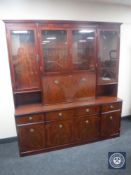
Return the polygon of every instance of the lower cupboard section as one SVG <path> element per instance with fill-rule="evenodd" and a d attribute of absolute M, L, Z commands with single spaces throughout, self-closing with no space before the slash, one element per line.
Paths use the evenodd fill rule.
<path fill-rule="evenodd" d="M 120 111 L 115 111 L 117 112 L 111 112 L 93 115 L 89 116 L 75 117 L 70 119 L 62 120 L 62 119 L 54 121 L 53 120 L 35 123 L 30 123 L 22 125 L 17 126 L 18 136 L 19 142 L 20 154 L 21 156 L 28 155 L 33 153 L 42 152 L 55 149 L 72 146 L 84 143 L 92 142 L 98 140 L 109 138 L 120 135 L 119 134 L 120 122 Z"/>

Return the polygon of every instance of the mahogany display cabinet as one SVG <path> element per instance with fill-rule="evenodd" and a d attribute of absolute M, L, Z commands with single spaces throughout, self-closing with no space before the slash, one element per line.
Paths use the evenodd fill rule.
<path fill-rule="evenodd" d="M 120 132 L 120 124 L 122 104 L 122 100 L 117 97 L 119 61 L 120 29 L 120 23 L 94 22 L 60 21 L 31 20 L 23 21 L 13 20 L 15 21 L 4 21 L 6 26 L 7 40 L 11 77 L 15 108 L 15 117 L 20 155 L 23 156 L 78 145 L 119 136 Z"/>

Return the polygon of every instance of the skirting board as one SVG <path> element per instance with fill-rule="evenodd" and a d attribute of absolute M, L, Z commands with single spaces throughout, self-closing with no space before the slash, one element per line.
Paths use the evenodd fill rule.
<path fill-rule="evenodd" d="M 9 143 L 16 141 L 17 141 L 17 137 L 12 137 L 8 138 L 0 139 L 0 144 Z"/>
<path fill-rule="evenodd" d="M 17 141 L 17 137 L 12 137 L 8 138 L 0 139 L 0 144 L 9 143 L 16 141 Z M 124 116 L 120 119 L 125 120 L 131 120 L 131 115 L 127 115 L 129 116 Z"/>

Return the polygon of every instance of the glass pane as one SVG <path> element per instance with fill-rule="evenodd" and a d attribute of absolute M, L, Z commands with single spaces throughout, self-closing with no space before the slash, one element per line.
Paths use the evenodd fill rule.
<path fill-rule="evenodd" d="M 76 30 L 72 32 L 73 36 L 73 53 L 72 51 L 73 57 L 73 64 L 75 69 L 84 70 L 91 69 L 95 67 L 94 65 L 95 63 L 94 64 L 95 58 L 95 44 L 94 46 L 95 40 L 95 32 L 92 30 Z"/>
<path fill-rule="evenodd" d="M 99 74 L 99 81 L 102 82 L 109 83 L 107 82 L 112 82 L 116 81 L 117 75 L 117 70 L 118 52 L 117 47 L 118 39 L 117 32 L 113 31 L 102 31 L 100 32 L 99 49 L 99 69 L 100 67 Z"/>
<path fill-rule="evenodd" d="M 11 31 L 11 42 L 12 60 L 14 68 L 15 79 L 16 85 L 16 89 L 28 89 L 33 87 L 38 87 L 39 84 L 37 78 L 38 80 L 38 73 L 35 60 L 35 46 L 34 41 L 35 43 L 34 35 L 34 31 L 30 30 L 19 30 L 21 31 L 16 30 L 15 31 Z"/>
<path fill-rule="evenodd" d="M 66 70 L 68 68 L 67 59 L 67 35 L 66 31 L 60 30 L 45 30 L 47 31 L 42 31 L 42 40 L 41 42 L 43 51 L 44 63 L 44 70 L 47 72 L 58 72 L 64 70 Z"/>

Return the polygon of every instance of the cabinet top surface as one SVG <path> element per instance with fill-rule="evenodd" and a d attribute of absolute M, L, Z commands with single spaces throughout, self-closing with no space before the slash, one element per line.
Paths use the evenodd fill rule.
<path fill-rule="evenodd" d="M 121 101 L 122 100 L 116 97 L 106 97 L 102 96 L 104 97 L 97 97 L 96 99 L 92 99 L 87 101 L 80 101 L 68 103 L 59 104 L 43 106 L 42 104 L 38 104 L 24 105 L 17 107 L 15 111 L 15 116 L 18 116 L 32 114 L 45 112 L 54 111 L 68 109 L 72 108 L 81 107 L 92 105 L 104 104 L 108 103 L 112 103 Z"/>

